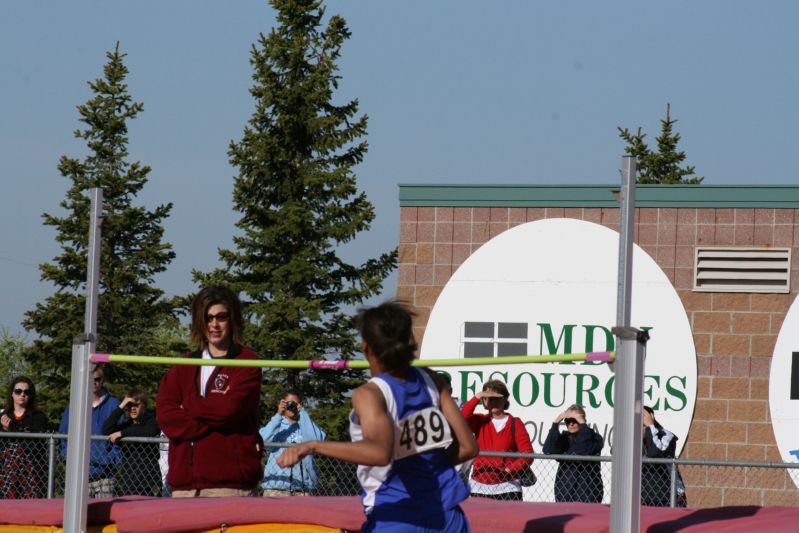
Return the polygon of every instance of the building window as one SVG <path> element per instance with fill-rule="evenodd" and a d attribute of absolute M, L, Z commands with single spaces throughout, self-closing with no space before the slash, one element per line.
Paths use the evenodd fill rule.
<path fill-rule="evenodd" d="M 512 322 L 466 322 L 463 329 L 462 342 L 463 357 L 467 358 L 484 357 L 496 357 L 528 355 L 528 324 Z"/>

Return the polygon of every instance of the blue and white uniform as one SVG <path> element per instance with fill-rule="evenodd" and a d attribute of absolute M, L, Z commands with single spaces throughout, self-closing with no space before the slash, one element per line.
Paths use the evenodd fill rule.
<path fill-rule="evenodd" d="M 409 367 L 404 382 L 386 374 L 375 375 L 369 382 L 378 386 L 385 399 L 388 414 L 395 427 L 393 462 L 383 467 L 359 465 L 357 475 L 363 491 L 362 498 L 367 519 L 361 530 L 446 532 L 469 531 L 468 523 L 458 504 L 469 496 L 469 490 L 445 454 L 445 448 L 451 441 L 449 425 L 440 410 L 439 391 L 430 376 L 422 370 Z M 354 411 L 350 414 L 350 433 L 353 443 L 363 439 L 363 433 Z"/>

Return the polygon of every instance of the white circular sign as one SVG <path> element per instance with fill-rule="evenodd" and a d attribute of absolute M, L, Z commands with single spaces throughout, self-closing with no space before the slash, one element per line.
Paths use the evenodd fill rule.
<path fill-rule="evenodd" d="M 603 226 L 573 219 L 547 219 L 516 226 L 484 244 L 462 264 L 447 283 L 431 312 L 420 352 L 420 359 L 481 357 L 511 355 L 533 355 L 614 351 L 615 338 L 610 331 L 615 324 L 618 277 L 619 233 Z M 695 351 L 691 328 L 679 296 L 658 264 L 640 248 L 634 245 L 631 326 L 650 331 L 645 366 L 644 403 L 654 408 L 658 422 L 678 436 L 677 454 L 682 450 L 694 412 L 697 376 Z M 612 441 L 614 374 L 606 363 L 574 363 L 516 364 L 440 368 L 451 376 L 454 395 L 464 402 L 480 391 L 485 380 L 502 379 L 511 393 L 509 412 L 525 421 L 535 451 L 540 453 L 553 419 L 574 402 L 585 406 L 588 422 L 605 440 L 604 456 L 609 454 Z"/>
<path fill-rule="evenodd" d="M 769 384 L 769 402 L 772 425 L 778 449 L 784 462 L 796 463 L 799 458 L 799 304 L 795 299 L 785 318 L 776 342 L 771 365 Z M 795 484 L 799 487 L 799 471 L 789 470 Z"/>

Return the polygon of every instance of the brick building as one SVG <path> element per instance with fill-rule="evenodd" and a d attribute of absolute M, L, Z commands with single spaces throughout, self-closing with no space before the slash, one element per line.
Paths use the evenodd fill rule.
<path fill-rule="evenodd" d="M 799 186 L 740 186 L 678 185 L 636 187 L 635 242 L 658 263 L 677 291 L 691 323 L 697 359 L 697 393 L 694 414 L 681 458 L 732 461 L 783 461 L 774 437 L 769 408 L 769 374 L 772 355 L 782 323 L 799 287 L 799 263 L 790 260 L 799 248 Z M 415 331 L 421 342 L 431 310 L 452 273 L 485 242 L 516 225 L 547 218 L 570 218 L 593 222 L 618 231 L 619 211 L 613 185 L 528 185 L 506 186 L 476 185 L 401 185 L 400 190 L 401 222 L 400 226 L 398 298 L 410 303 L 418 314 Z M 728 486 L 714 480 L 712 470 L 684 472 L 689 488 L 702 487 L 701 505 L 799 505 L 796 487 L 782 470 L 740 480 Z M 733 254 L 723 262 L 729 267 L 726 273 L 702 266 L 721 248 Z M 774 270 L 765 275 L 747 259 L 773 253 Z"/>

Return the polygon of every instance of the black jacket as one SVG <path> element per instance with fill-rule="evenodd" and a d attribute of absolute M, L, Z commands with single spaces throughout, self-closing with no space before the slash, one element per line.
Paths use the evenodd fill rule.
<path fill-rule="evenodd" d="M 559 465 L 555 480 L 555 498 L 557 502 L 578 502 L 601 503 L 604 491 L 601 473 L 601 463 L 577 461 L 559 460 Z M 550 429 L 543 447 L 543 453 L 548 454 L 554 454 L 596 456 L 600 456 L 604 443 L 603 438 L 586 424 L 581 424 L 578 433 L 573 437 L 568 431 L 558 432 L 558 424 L 553 423 Z"/>
<path fill-rule="evenodd" d="M 11 421 L 8 431 L 11 432 L 23 432 L 42 433 L 46 431 L 48 426 L 48 422 L 44 413 L 40 411 L 31 412 L 27 409 L 21 420 L 16 420 L 13 415 L 13 407 L 9 414 Z"/>
<path fill-rule="evenodd" d="M 116 423 L 125 412 L 118 406 L 109 416 L 104 423 L 102 429 L 104 434 L 109 435 L 117 431 L 121 432 L 122 440 L 121 445 L 123 470 L 122 483 L 117 491 L 118 495 L 142 495 L 155 496 L 160 495 L 161 485 L 161 474 L 159 464 L 159 448 L 157 443 L 149 443 L 125 442 L 124 437 L 156 437 L 160 435 L 160 429 L 154 412 L 149 410 L 143 412 L 138 422 L 128 418 L 123 423 Z"/>
<path fill-rule="evenodd" d="M 671 469 L 668 464 L 643 464 L 641 478 L 641 505 L 666 507 L 670 505 Z M 661 427 L 653 426 L 654 430 L 647 428 L 644 433 L 643 450 L 644 457 L 655 458 L 675 458 L 678 437 Z M 684 486 L 678 471 L 677 491 L 678 501 L 684 494 Z"/>
<path fill-rule="evenodd" d="M 160 435 L 160 429 L 158 425 L 155 413 L 149 410 L 145 410 L 141 416 L 142 420 L 139 423 L 127 417 L 123 423 L 116 423 L 124 414 L 123 409 L 117 407 L 103 423 L 102 430 L 105 435 L 109 435 L 117 431 L 121 432 L 122 437 L 156 437 Z"/>

